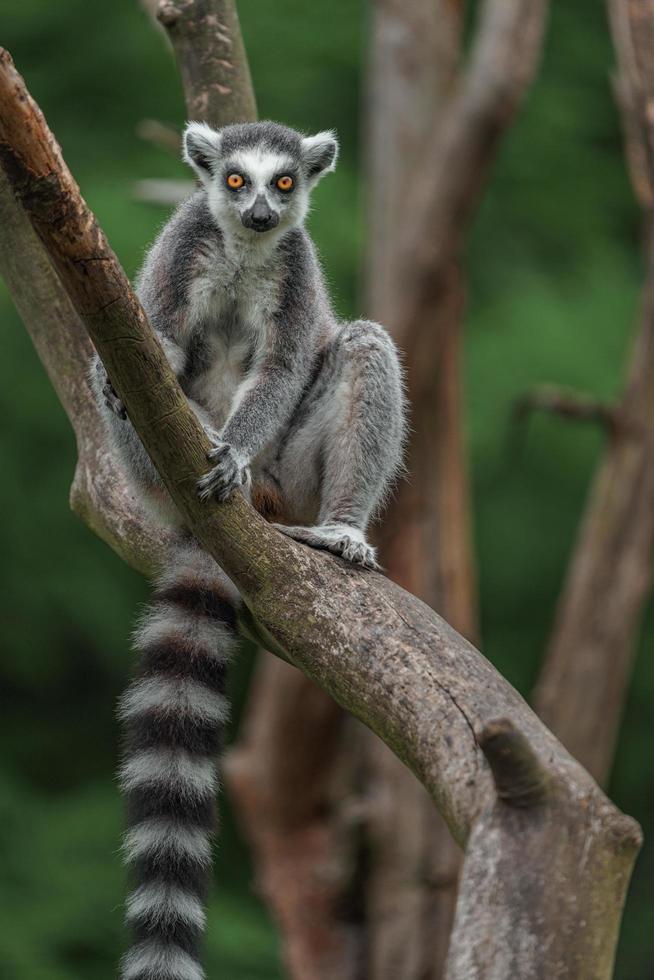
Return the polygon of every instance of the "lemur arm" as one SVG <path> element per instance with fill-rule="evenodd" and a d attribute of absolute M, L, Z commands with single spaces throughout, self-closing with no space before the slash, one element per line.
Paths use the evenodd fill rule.
<path fill-rule="evenodd" d="M 203 500 L 213 496 L 224 501 L 236 488 L 246 491 L 250 483 L 250 463 L 273 439 L 288 421 L 309 377 L 311 368 L 311 346 L 305 342 L 301 344 L 278 345 L 244 384 L 234 408 L 208 457 L 214 463 L 213 468 L 198 481 L 198 493 Z"/>
<path fill-rule="evenodd" d="M 269 354 L 242 385 L 236 397 L 234 406 L 221 432 L 222 440 L 241 456 L 244 463 L 249 463 L 275 438 L 287 422 L 307 382 L 311 368 L 310 350 L 301 348 L 308 346 L 295 343 L 292 350 L 282 348 L 282 342 Z"/>
<path fill-rule="evenodd" d="M 264 335 L 267 339 L 267 350 L 239 391 L 222 432 L 223 441 L 233 448 L 244 463 L 249 463 L 276 437 L 288 421 L 308 381 L 315 362 L 320 317 L 322 281 L 313 250 L 304 235 L 297 233 L 290 236 L 281 247 L 287 272 L 280 290 L 278 306 L 265 326 Z"/>

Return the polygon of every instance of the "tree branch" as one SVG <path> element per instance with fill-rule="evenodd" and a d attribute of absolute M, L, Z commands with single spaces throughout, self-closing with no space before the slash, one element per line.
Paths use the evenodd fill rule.
<path fill-rule="evenodd" d="M 464 232 L 473 213 L 502 136 L 509 125 L 537 68 L 548 6 L 547 0 L 483 0 L 472 49 L 466 70 L 460 75 L 457 90 L 440 125 L 434 132 L 425 156 L 434 165 L 424 168 L 407 203 L 406 231 L 397 253 L 403 257 L 401 276 L 403 287 L 391 320 L 397 341 L 409 352 L 412 339 L 420 333 L 415 328 L 438 296 L 442 278 L 459 252 Z"/>
<path fill-rule="evenodd" d="M 208 442 L 175 379 L 138 302 L 94 218 L 82 198 L 38 107 L 30 98 L 6 51 L 0 53 L 0 160 L 98 350 L 144 444 L 189 527 L 236 584 L 248 608 L 250 626 L 269 647 L 303 670 L 345 707 L 376 731 L 427 787 L 458 841 L 467 845 L 464 888 L 449 975 L 454 980 L 470 976 L 499 977 L 497 967 L 513 950 L 521 978 L 560 974 L 560 962 L 570 963 L 569 978 L 608 980 L 624 893 L 640 836 L 636 822 L 621 815 L 514 691 L 475 649 L 418 600 L 376 574 L 350 568 L 338 559 L 311 551 L 275 532 L 238 494 L 222 505 L 203 505 L 196 496 L 196 480 L 206 468 Z M 552 850 L 542 850 L 543 826 L 532 820 L 506 828 L 506 816 L 497 816 L 494 787 L 475 737 L 491 719 L 506 716 L 523 735 L 557 787 L 545 833 Z M 484 867 L 501 883 L 509 900 L 528 887 L 531 902 L 523 924 L 510 903 L 499 902 L 499 912 L 512 917 L 509 935 L 489 931 L 489 915 L 479 931 L 464 928 L 471 892 L 465 885 Z M 561 903 L 559 887 L 572 866 L 585 869 L 584 878 Z M 460 967 L 462 947 L 467 961 L 482 956 L 490 966 L 472 974 Z M 490 820 L 493 834 L 479 832 Z M 540 874 L 546 853 L 548 875 Z"/>
<path fill-rule="evenodd" d="M 240 29 L 236 8 L 233 0 L 161 0 L 157 15 L 160 22 L 165 28 L 174 49 L 186 99 L 188 119 L 205 121 L 216 127 L 239 121 L 249 121 L 256 118 L 257 113 L 249 67 Z"/>
<path fill-rule="evenodd" d="M 513 407 L 514 418 L 518 421 L 524 421 L 535 411 L 543 411 L 573 420 L 597 423 L 612 432 L 619 423 L 620 416 L 618 406 L 600 401 L 592 396 L 550 384 L 537 386 L 517 399 Z"/>
<path fill-rule="evenodd" d="M 618 88 L 634 189 L 643 206 L 646 222 L 646 277 L 639 332 L 634 345 L 625 388 L 618 409 L 620 424 L 615 428 L 594 481 L 558 607 L 557 616 L 535 698 L 536 709 L 566 745 L 600 782 L 607 779 L 613 758 L 641 615 L 654 573 L 654 329 L 654 216 L 648 187 L 654 186 L 654 129 L 651 110 L 654 99 L 654 0 L 610 0 L 611 25 L 619 66 Z"/>

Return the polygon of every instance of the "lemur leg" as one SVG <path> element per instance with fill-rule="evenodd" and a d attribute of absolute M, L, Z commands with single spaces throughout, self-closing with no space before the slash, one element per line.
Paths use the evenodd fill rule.
<path fill-rule="evenodd" d="M 404 422 L 404 400 L 400 367 L 394 345 L 384 330 L 370 321 L 355 321 L 342 327 L 327 351 L 322 369 L 299 409 L 295 424 L 282 456 L 280 474 L 284 494 L 290 502 L 302 505 L 300 485 L 308 486 L 307 470 L 313 463 L 317 487 L 317 524 L 308 527 L 276 525 L 283 533 L 314 547 L 326 549 L 350 561 L 369 567 L 377 567 L 375 549 L 365 540 L 368 520 L 381 502 L 401 464 Z"/>

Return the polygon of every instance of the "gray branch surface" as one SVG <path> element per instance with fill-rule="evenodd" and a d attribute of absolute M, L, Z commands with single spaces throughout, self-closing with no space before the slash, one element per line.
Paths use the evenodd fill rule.
<path fill-rule="evenodd" d="M 599 980 L 610 977 L 623 899 L 640 837 L 637 823 L 619 812 L 486 659 L 423 603 L 377 574 L 358 570 L 279 535 L 238 494 L 223 505 L 199 503 L 195 489 L 209 446 L 116 259 L 65 164 L 44 119 L 5 51 L 0 54 L 0 159 L 11 186 L 36 231 L 81 322 L 85 325 L 141 438 L 190 528 L 235 582 L 247 606 L 249 628 L 265 646 L 296 665 L 382 738 L 424 784 L 467 854 L 448 969 L 448 978 L 564 977 Z M 500 798 L 479 740 L 499 718 L 535 771 L 546 771 L 549 791 L 530 806 L 516 808 Z M 69 335 L 71 321 L 52 322 L 54 335 Z M 15 290 L 33 289 L 31 272 Z M 47 360 L 53 347 L 43 344 L 42 356 Z"/>

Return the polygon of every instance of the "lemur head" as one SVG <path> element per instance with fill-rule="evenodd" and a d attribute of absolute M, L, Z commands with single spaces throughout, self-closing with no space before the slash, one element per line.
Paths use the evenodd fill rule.
<path fill-rule="evenodd" d="M 308 209 L 310 192 L 324 174 L 334 169 L 338 152 L 338 145 L 334 133 L 328 131 L 307 137 L 287 127 L 271 122 L 237 124 L 215 130 L 203 123 L 190 122 L 184 133 L 184 159 L 196 172 L 206 189 L 211 210 L 220 225 L 235 234 L 250 236 L 267 233 L 277 229 L 277 233 L 302 224 Z"/>

